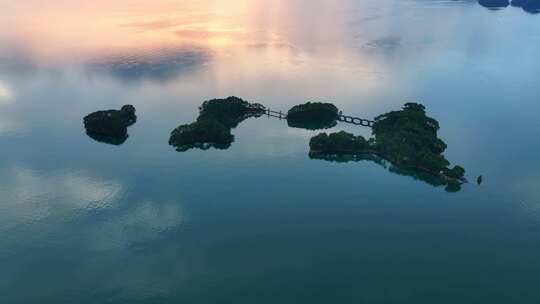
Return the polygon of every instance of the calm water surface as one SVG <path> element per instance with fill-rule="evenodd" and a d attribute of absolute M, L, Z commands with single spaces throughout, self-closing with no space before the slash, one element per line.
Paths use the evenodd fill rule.
<path fill-rule="evenodd" d="M 540 148 L 539 91 L 540 17 L 516 8 L 489 10 L 472 1 L 402 0 L 289 0 L 119 1 L 0 0 L 0 253 L 0 292 L 3 303 L 472 303 L 540 303 L 537 278 L 540 273 Z M 308 159 L 308 140 L 317 132 L 288 128 L 285 122 L 264 117 L 245 121 L 233 131 L 237 139 L 229 150 L 177 152 L 167 144 L 171 129 L 194 120 L 202 100 L 235 95 L 282 111 L 309 100 L 330 101 L 346 113 L 368 118 L 398 108 L 407 101 L 421 101 L 441 124 L 440 136 L 448 143 L 447 159 L 464 166 L 471 181 L 484 174 L 484 185 L 469 184 L 453 194 L 410 177 L 398 175 L 372 162 L 333 163 Z M 117 108 L 129 102 L 137 107 L 138 122 L 129 129 L 130 138 L 120 147 L 96 142 L 85 135 L 81 117 L 95 110 Z M 334 128 L 368 136 L 369 129 L 341 124 Z"/>

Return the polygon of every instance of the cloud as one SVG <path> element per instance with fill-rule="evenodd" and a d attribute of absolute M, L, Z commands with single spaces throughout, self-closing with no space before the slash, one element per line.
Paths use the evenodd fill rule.
<path fill-rule="evenodd" d="M 3 171 L 0 175 L 0 196 L 2 200 L 0 204 L 0 226 L 2 231 L 22 225 L 30 225 L 53 217 L 57 222 L 70 219 L 83 213 L 98 209 L 109 208 L 116 202 L 122 190 L 122 186 L 118 182 L 106 181 L 88 176 L 83 173 L 70 172 L 51 174 L 42 174 L 36 171 L 22 167 L 14 167 Z"/>
<path fill-rule="evenodd" d="M 0 81 L 0 106 L 2 105 L 9 104 L 11 103 L 14 97 L 14 94 L 12 90 L 6 83 L 1 80 Z"/>
<path fill-rule="evenodd" d="M 125 249 L 134 244 L 147 242 L 152 240 L 182 224 L 184 219 L 184 213 L 181 205 L 174 203 L 167 203 L 145 202 L 127 210 L 127 211 L 111 218 L 107 221 L 97 227 L 92 237 L 94 240 L 90 242 L 94 249 L 99 251 L 118 250 Z"/>
<path fill-rule="evenodd" d="M 120 204 L 121 199 L 125 199 L 122 186 L 119 182 L 91 177 L 81 172 L 42 173 L 23 167 L 12 167 L 0 173 L 0 231 L 4 231 L 23 226 L 32 230 L 32 226 L 43 227 L 40 223 L 52 227 L 62 227 L 63 223 L 69 222 L 74 218 L 94 214 L 98 211 L 109 212 L 106 219 L 92 225 L 91 229 L 86 230 L 87 234 L 88 247 L 99 251 L 124 249 L 133 244 L 152 240 L 164 233 L 182 224 L 184 219 L 184 213 L 180 204 L 174 203 L 159 203 L 149 200 L 130 202 L 128 206 Z"/>
<path fill-rule="evenodd" d="M 369 42 L 365 45 L 366 48 L 381 51 L 388 54 L 392 54 L 398 51 L 399 49 L 402 45 L 402 40 L 400 37 L 394 36 L 390 36 L 382 38 L 373 40 Z"/>
<path fill-rule="evenodd" d="M 129 83 L 137 83 L 141 81 L 149 81 L 165 83 L 175 79 L 184 73 L 190 72 L 202 66 L 210 60 L 210 56 L 208 52 L 198 49 L 172 49 L 154 50 L 148 53 L 128 54 L 119 54 L 106 56 L 93 60 L 87 65 L 87 69 L 92 72 L 105 73 L 123 81 Z"/>
<path fill-rule="evenodd" d="M 1 116 L 0 117 L 0 135 L 4 136 L 9 135 L 13 135 L 21 132 L 25 130 L 26 126 L 24 123 L 18 120 L 12 118 Z"/>
<path fill-rule="evenodd" d="M 160 20 L 141 22 L 136 22 L 128 23 L 121 25 L 124 27 L 128 27 L 135 28 L 143 30 L 159 30 L 178 26 L 183 24 L 182 22 L 175 20 L 167 20 L 164 19 Z"/>
<path fill-rule="evenodd" d="M 155 248 L 142 255 L 131 247 L 150 243 L 159 239 L 182 225 L 185 217 L 182 205 L 175 202 L 165 202 L 137 197 L 132 201 L 119 182 L 94 177 L 84 172 L 39 172 L 23 166 L 0 168 L 0 252 L 10 258 L 10 263 L 3 270 L 7 275 L 8 286 L 15 281 L 31 283 L 40 281 L 48 274 L 43 272 L 31 272 L 19 273 L 20 269 L 35 264 L 38 259 L 41 265 L 56 265 L 59 257 L 66 267 L 52 270 L 60 274 L 54 292 L 67 287 L 78 291 L 82 294 L 91 290 L 93 297 L 110 299 L 109 289 L 114 289 L 126 296 L 139 299 L 157 293 L 167 294 L 176 291 L 176 283 L 167 279 L 163 281 L 156 277 L 156 267 L 172 270 L 176 279 L 185 276 L 185 267 L 194 264 L 190 258 L 189 265 L 178 257 L 179 242 L 165 243 L 171 246 Z M 39 301 L 50 298 L 51 287 L 43 288 L 37 287 L 31 295 L 9 295 L 23 298 L 23 302 Z M 148 276 L 155 280 L 154 284 L 148 284 Z M 0 282 L 0 288 L 5 287 L 7 282 Z M 39 246 L 40 252 L 34 251 Z"/>
<path fill-rule="evenodd" d="M 201 12 L 197 13 L 193 13 L 185 15 L 175 18 L 159 18 L 152 20 L 141 21 L 137 21 L 121 24 L 122 27 L 133 28 L 138 30 L 147 31 L 156 31 L 174 28 L 184 28 L 209 24 L 210 22 L 217 17 L 213 14 L 205 12 Z"/>

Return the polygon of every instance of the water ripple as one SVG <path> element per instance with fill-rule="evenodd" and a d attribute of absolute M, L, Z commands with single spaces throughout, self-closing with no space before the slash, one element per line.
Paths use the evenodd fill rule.
<path fill-rule="evenodd" d="M 21 167 L 14 167 L 0 175 L 0 196 L 4 198 L 0 205 L 0 232 L 22 225 L 31 226 L 48 219 L 59 220 L 71 219 L 82 211 L 87 212 L 91 210 L 103 209 L 112 206 L 118 199 L 121 193 L 122 187 L 118 182 L 110 181 L 105 181 L 77 172 L 41 173 L 37 171 Z"/>
<path fill-rule="evenodd" d="M 131 83 L 137 83 L 144 80 L 159 82 L 167 82 L 175 79 L 184 73 L 192 72 L 203 65 L 210 60 L 210 53 L 204 49 L 181 48 L 157 48 L 155 49 L 138 50 L 136 54 L 131 52 L 126 53 L 107 55 L 90 61 L 87 65 L 87 70 L 91 72 L 105 73 L 124 82 Z"/>

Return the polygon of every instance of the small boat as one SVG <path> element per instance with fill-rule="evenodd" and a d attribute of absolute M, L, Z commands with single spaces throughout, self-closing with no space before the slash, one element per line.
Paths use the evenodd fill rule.
<path fill-rule="evenodd" d="M 484 176 L 480 175 L 477 180 L 478 185 L 481 185 L 483 182 L 483 177 Z"/>

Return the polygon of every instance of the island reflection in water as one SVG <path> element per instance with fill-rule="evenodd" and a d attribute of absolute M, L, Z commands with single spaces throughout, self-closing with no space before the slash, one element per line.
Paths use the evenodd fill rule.
<path fill-rule="evenodd" d="M 534 140 L 540 134 L 538 92 L 540 19 L 516 7 L 490 11 L 474 1 L 404 0 L 290 0 L 114 1 L 0 0 L 0 270 L 1 302 L 10 304 L 59 303 L 296 303 L 471 303 L 540 303 L 536 279 L 540 271 L 539 142 Z M 448 143 L 447 159 L 466 168 L 470 177 L 486 176 L 481 186 L 466 184 L 453 196 L 424 182 L 393 174 L 371 161 L 343 164 L 308 159 L 308 142 L 320 132 L 288 127 L 287 122 L 261 118 L 244 120 L 232 132 L 236 141 L 226 150 L 178 152 L 167 144 L 172 129 L 195 120 L 201 102 L 219 96 L 240 96 L 278 111 L 309 100 L 332 101 L 345 113 L 367 118 L 401 107 L 404 101 L 421 101 L 441 124 L 440 137 Z M 82 117 L 99 109 L 119 109 L 127 103 L 137 107 L 138 122 L 129 128 L 129 140 L 113 148 L 88 140 L 81 122 Z M 368 138 L 371 130 L 340 122 L 328 133 L 343 131 Z"/>
<path fill-rule="evenodd" d="M 124 143 L 129 136 L 128 133 L 128 128 L 136 123 L 138 117 L 135 115 L 136 109 L 131 105 L 125 105 L 119 110 L 114 110 L 98 111 L 85 116 L 83 120 L 87 135 L 96 141 L 106 143 L 113 145 L 120 145 Z"/>
<path fill-rule="evenodd" d="M 194 123 L 179 126 L 171 132 L 169 144 L 175 147 L 178 152 L 184 152 L 191 149 L 196 148 L 203 150 L 207 150 L 212 147 L 221 150 L 229 148 L 234 140 L 234 135 L 231 134 L 231 130 L 237 127 L 240 123 L 249 118 L 262 116 L 265 112 L 264 106 L 257 104 L 252 104 L 237 97 L 229 97 L 225 99 L 216 99 L 205 101 L 201 106 L 199 116 Z"/>
<path fill-rule="evenodd" d="M 482 6 L 492 10 L 498 10 L 506 8 L 510 6 L 515 7 L 522 8 L 526 12 L 532 14 L 536 14 L 540 13 L 540 1 L 536 0 L 478 0 L 478 3 Z"/>
<path fill-rule="evenodd" d="M 391 163 L 390 171 L 402 175 L 408 175 L 434 186 L 446 186 L 447 192 L 459 192 L 462 184 L 467 182 L 465 175 L 465 169 L 460 166 L 449 167 L 450 163 L 442 153 L 447 149 L 447 144 L 436 136 L 440 127 L 438 121 L 426 115 L 426 108 L 420 103 L 406 103 L 402 109 L 377 116 L 374 121 L 369 121 L 375 136 L 369 140 L 343 131 L 331 134 L 322 133 L 310 139 L 310 158 L 342 162 L 365 160 L 373 160 L 384 167 Z M 286 120 L 289 127 L 293 124 L 295 128 L 303 127 L 308 130 L 316 130 L 324 128 L 313 126 L 327 126 L 330 122 L 335 127 L 339 118 L 344 117 L 337 107 L 330 103 L 310 102 L 292 107 L 284 117 L 281 112 L 271 111 L 259 103 L 250 103 L 238 97 L 230 97 L 223 99 L 214 99 L 206 101 L 199 107 L 199 116 L 194 123 L 182 125 L 172 131 L 169 142 L 179 152 L 184 152 L 194 148 L 205 150 L 212 148 L 223 150 L 230 148 L 234 138 L 230 131 L 248 118 L 266 115 Z M 354 124 L 354 120 L 343 120 Z M 478 177 L 479 185 L 483 177 Z M 278 116 L 271 116 L 276 112 Z"/>
<path fill-rule="evenodd" d="M 362 162 L 367 161 L 372 162 L 386 169 L 390 172 L 397 175 L 412 177 L 415 180 L 421 181 L 434 187 L 443 187 L 444 185 L 446 191 L 452 193 L 461 191 L 462 187 L 459 183 L 455 183 L 449 184 L 441 178 L 429 173 L 420 170 L 399 168 L 390 162 L 376 155 L 370 154 L 330 154 L 310 153 L 309 157 L 314 160 L 320 160 L 339 163 Z"/>

